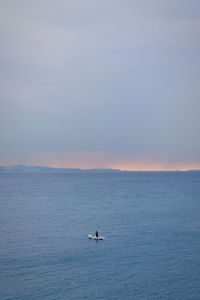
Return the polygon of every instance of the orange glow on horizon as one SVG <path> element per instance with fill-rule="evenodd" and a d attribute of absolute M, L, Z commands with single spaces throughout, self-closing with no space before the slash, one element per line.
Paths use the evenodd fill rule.
<path fill-rule="evenodd" d="M 56 168 L 75 168 L 84 169 L 103 168 L 118 169 L 124 171 L 174 171 L 178 170 L 182 171 L 193 170 L 200 170 L 200 164 L 170 164 L 160 163 L 144 162 L 146 163 L 141 162 L 119 163 L 121 162 L 111 163 L 102 163 L 102 164 L 90 162 L 86 161 L 87 162 L 82 162 L 80 161 L 67 163 L 59 161 L 53 160 L 49 161 L 49 160 L 45 161 L 40 161 L 32 163 L 27 163 L 30 165 L 40 166 L 44 166 Z"/>
<path fill-rule="evenodd" d="M 73 153 L 62 153 L 57 154 L 53 153 L 49 154 L 45 154 L 33 160 L 29 160 L 17 162 L 15 161 L 10 162 L 5 165 L 12 165 L 21 164 L 37 166 L 47 166 L 57 168 L 77 168 L 84 169 L 101 168 L 105 168 L 118 169 L 126 171 L 174 171 L 178 170 L 182 171 L 193 170 L 200 170 L 200 163 L 199 161 L 195 163 L 194 161 L 190 162 L 188 161 L 184 163 L 179 162 L 175 163 L 166 163 L 161 161 L 157 161 L 150 158 L 141 158 L 143 157 L 138 158 L 124 157 L 126 158 L 119 157 L 110 153 L 86 152 L 85 153 L 79 152 L 75 152 Z"/>

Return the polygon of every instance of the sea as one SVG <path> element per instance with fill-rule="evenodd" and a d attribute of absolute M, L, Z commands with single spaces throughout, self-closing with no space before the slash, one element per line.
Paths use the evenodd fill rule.
<path fill-rule="evenodd" d="M 60 299 L 75 300 L 92 300 L 96 299 L 115 300 L 129 299 L 134 300 L 200 300 L 200 172 L 76 172 L 64 173 L 0 173 L 0 300 Z M 88 240 L 88 234 L 94 234 L 96 230 L 106 239 L 100 241 Z"/>

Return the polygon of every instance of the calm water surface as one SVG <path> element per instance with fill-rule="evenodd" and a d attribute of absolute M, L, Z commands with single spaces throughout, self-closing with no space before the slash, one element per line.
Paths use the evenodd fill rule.
<path fill-rule="evenodd" d="M 0 299 L 68 299 L 113 299 L 154 300 L 158 299 L 173 300 L 200 300 L 200 173 L 179 172 L 165 173 L 117 173 L 33 174 L 0 174 Z M 106 240 L 97 242 L 87 239 L 87 234 L 97 231 L 101 234 L 106 236 Z"/>

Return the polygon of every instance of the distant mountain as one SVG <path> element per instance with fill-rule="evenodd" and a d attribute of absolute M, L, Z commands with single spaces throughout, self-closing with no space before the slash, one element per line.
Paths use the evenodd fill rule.
<path fill-rule="evenodd" d="M 12 166 L 0 166 L 0 172 L 9 173 L 9 172 L 24 173 L 53 173 L 57 172 L 61 173 L 78 172 L 121 172 L 120 170 L 114 169 L 102 168 L 88 169 L 70 168 L 57 168 L 42 166 L 35 166 L 19 165 L 16 165 Z"/>

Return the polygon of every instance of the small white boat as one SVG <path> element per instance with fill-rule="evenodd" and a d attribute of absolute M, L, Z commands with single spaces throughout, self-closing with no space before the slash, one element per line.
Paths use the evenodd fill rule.
<path fill-rule="evenodd" d="M 88 234 L 88 238 L 92 240 L 104 240 L 105 238 L 106 237 L 100 236 L 96 237 L 95 235 Z"/>

